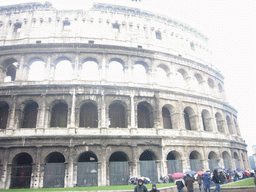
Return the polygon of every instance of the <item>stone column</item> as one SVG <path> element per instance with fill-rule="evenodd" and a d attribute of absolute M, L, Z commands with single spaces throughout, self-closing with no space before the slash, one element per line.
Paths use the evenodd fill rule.
<path fill-rule="evenodd" d="M 161 165 L 161 161 L 160 160 L 156 160 L 157 172 L 157 181 L 159 181 L 160 176 L 162 173 L 161 169 L 162 169 Z"/>
<path fill-rule="evenodd" d="M 159 109 L 160 111 L 159 106 L 159 92 L 155 92 L 154 98 L 155 100 L 155 104 L 154 111 L 155 115 L 154 120 L 154 127 L 157 128 L 163 129 L 162 122 L 162 120 L 161 115 Z"/>
<path fill-rule="evenodd" d="M 184 147 L 183 150 L 183 154 L 184 154 L 182 158 L 183 160 L 183 172 L 190 171 L 191 170 L 190 163 L 189 154 L 187 153 L 188 149 L 188 147 Z"/>
<path fill-rule="evenodd" d="M 138 164 L 137 156 L 138 152 L 137 145 L 133 145 L 135 146 L 132 146 L 132 158 L 133 158 L 132 162 L 133 160 L 132 167 L 133 165 L 132 170 L 132 175 L 136 176 L 140 176 L 138 174 L 137 164 Z"/>
<path fill-rule="evenodd" d="M 46 108 L 45 110 L 46 100 L 46 95 L 44 94 L 41 95 L 42 100 L 40 108 L 39 107 L 38 112 L 37 119 L 36 128 L 44 128 L 45 120 L 45 114 Z"/>
<path fill-rule="evenodd" d="M 74 147 L 69 147 L 69 160 L 68 175 L 68 187 L 73 187 L 74 185 L 73 181 L 74 171 Z"/>
<path fill-rule="evenodd" d="M 4 82 L 4 78 L 5 80 L 7 70 L 5 69 L 1 66 L 0 67 L 0 82 Z"/>
<path fill-rule="evenodd" d="M 130 95 L 131 103 L 131 123 L 130 127 L 133 128 L 135 128 L 135 113 L 134 98 L 134 94 L 132 94 Z"/>
<path fill-rule="evenodd" d="M 9 185 L 7 185 L 7 182 L 9 175 L 12 173 L 7 171 L 11 171 L 8 168 L 9 152 L 10 154 L 9 149 L 10 148 L 5 148 L 4 150 L 4 154 L 1 155 L 3 155 L 2 170 L 2 175 L 0 175 L 1 177 L 2 182 L 2 186 L 0 186 L 4 189 L 8 189 L 9 187 Z"/>
<path fill-rule="evenodd" d="M 72 93 L 71 92 L 72 97 L 72 101 L 71 112 L 71 119 L 70 126 L 71 128 L 75 128 L 75 113 L 76 109 L 75 111 L 76 107 L 76 92 L 74 89 Z"/>
<path fill-rule="evenodd" d="M 101 132 L 102 134 L 106 134 L 107 129 L 108 125 L 107 123 L 108 121 L 106 118 L 106 110 L 105 101 L 105 97 L 104 90 L 102 90 L 101 97 L 101 125 L 100 129 L 101 127 Z"/>
<path fill-rule="evenodd" d="M 107 184 L 107 167 L 106 152 L 106 146 L 102 146 L 101 152 L 103 161 L 102 160 L 101 173 L 101 182 L 102 186 L 106 186 Z"/>
<path fill-rule="evenodd" d="M 106 81 L 106 56 L 104 53 L 102 56 L 102 62 L 101 75 L 101 79 L 102 81 Z"/>
<path fill-rule="evenodd" d="M 46 69 L 45 74 L 46 72 L 45 76 L 45 80 L 44 78 L 45 82 L 47 79 L 48 81 L 51 80 L 51 55 L 49 54 L 48 53 L 46 65 Z"/>
<path fill-rule="evenodd" d="M 15 81 L 23 81 L 24 76 L 23 78 L 23 72 L 24 58 L 24 54 L 22 54 L 20 60 L 16 69 L 16 76 Z"/>
<path fill-rule="evenodd" d="M 75 59 L 75 63 L 73 65 L 72 63 L 73 71 L 72 80 L 76 80 L 80 79 L 79 76 L 80 76 L 79 73 L 81 70 L 79 70 L 79 63 L 80 65 L 79 60 L 79 53 L 76 53 Z"/>

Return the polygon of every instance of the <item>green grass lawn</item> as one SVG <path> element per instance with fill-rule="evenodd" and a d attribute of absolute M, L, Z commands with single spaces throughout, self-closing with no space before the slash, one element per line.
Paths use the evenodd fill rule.
<path fill-rule="evenodd" d="M 235 182 L 231 183 L 221 186 L 222 187 L 238 187 L 251 186 L 255 186 L 253 178 L 250 178 L 242 180 Z"/>
<path fill-rule="evenodd" d="M 8 191 L 9 192 L 32 192 L 55 191 L 92 191 L 99 191 L 116 190 L 120 190 L 118 191 L 127 190 L 134 190 L 135 185 L 120 185 L 118 186 L 103 186 L 87 187 L 83 187 L 65 188 L 49 188 L 31 189 L 0 189 L 0 192 Z M 162 184 L 157 184 L 157 188 L 160 188 L 173 186 L 176 184 L 172 183 L 164 183 Z M 152 189 L 152 184 L 147 184 L 145 185 L 148 189 Z"/>

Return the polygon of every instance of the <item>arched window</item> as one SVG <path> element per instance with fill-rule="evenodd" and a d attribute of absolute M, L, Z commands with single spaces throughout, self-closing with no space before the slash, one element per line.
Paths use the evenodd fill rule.
<path fill-rule="evenodd" d="M 83 105 L 80 110 L 80 120 L 79 127 L 84 127 L 97 128 L 98 126 L 98 113 L 97 108 L 94 104 L 90 103 L 87 103 Z"/>
<path fill-rule="evenodd" d="M 218 166 L 218 157 L 216 153 L 212 151 L 211 151 L 208 156 L 209 165 L 210 171 L 213 171 L 214 169 L 214 167 Z"/>
<path fill-rule="evenodd" d="M 108 77 L 109 81 L 121 82 L 124 81 L 124 71 L 123 66 L 121 62 L 122 61 L 118 61 L 114 60 L 109 63 Z"/>
<path fill-rule="evenodd" d="M 110 126 L 108 127 L 114 128 L 118 127 L 122 128 L 126 128 L 127 127 L 126 122 L 126 111 L 124 106 L 118 103 L 114 103 L 109 106 L 109 114 Z"/>
<path fill-rule="evenodd" d="M 226 120 L 229 131 L 230 135 L 231 134 L 235 133 L 233 132 L 233 128 L 231 120 L 229 116 L 226 116 Z"/>
<path fill-rule="evenodd" d="M 187 130 L 191 130 L 190 120 L 189 119 L 189 115 L 187 111 L 185 109 L 184 111 L 184 115 L 185 127 Z"/>
<path fill-rule="evenodd" d="M 4 102 L 0 102 L 0 129 L 6 129 L 8 117 L 9 111 L 9 106 L 8 104 Z"/>
<path fill-rule="evenodd" d="M 175 75 L 173 80 L 173 84 L 174 86 L 182 89 L 186 89 L 187 88 L 187 84 L 185 80 L 185 79 L 187 76 L 187 74 L 185 70 L 181 69 L 177 71 Z"/>
<path fill-rule="evenodd" d="M 231 169 L 231 160 L 230 156 L 227 151 L 224 151 L 222 154 L 223 159 L 224 163 L 224 168 L 227 169 Z"/>
<path fill-rule="evenodd" d="M 63 103 L 59 103 L 55 105 L 52 109 L 51 116 L 51 120 L 50 127 L 67 127 L 67 118 L 68 108 L 67 104 Z"/>
<path fill-rule="evenodd" d="M 35 102 L 31 102 L 29 103 L 28 103 L 24 109 L 23 114 L 23 119 L 22 128 L 36 128 L 37 117 L 38 109 L 38 104 Z"/>
<path fill-rule="evenodd" d="M 216 113 L 215 116 L 217 127 L 218 131 L 222 133 L 226 132 L 225 131 L 224 128 L 223 121 L 222 117 L 220 113 Z"/>
<path fill-rule="evenodd" d="M 145 69 L 144 65 L 140 64 L 136 64 L 134 65 L 133 74 L 133 79 L 135 83 L 146 83 L 147 81 L 147 76 L 146 67 Z"/>
<path fill-rule="evenodd" d="M 149 104 L 145 102 L 142 102 L 138 104 L 137 109 L 137 114 L 138 128 L 152 128 L 153 126 L 153 114 L 152 109 Z"/>
<path fill-rule="evenodd" d="M 72 75 L 73 71 L 71 62 L 69 60 L 65 59 L 64 59 L 60 61 L 56 64 L 55 73 L 55 80 L 72 80 Z"/>
<path fill-rule="evenodd" d="M 236 168 L 237 169 L 241 168 L 240 167 L 238 154 L 236 152 L 234 153 L 234 157 Z"/>
<path fill-rule="evenodd" d="M 212 131 L 211 121 L 211 117 L 209 112 L 207 110 L 203 110 L 201 114 L 202 120 L 204 131 L 209 131 L 207 132 Z"/>
<path fill-rule="evenodd" d="M 44 80 L 45 76 L 45 62 L 41 61 L 43 60 L 38 60 L 33 62 L 32 62 L 29 68 L 28 82 L 29 81 L 40 81 Z"/>
<path fill-rule="evenodd" d="M 99 69 L 98 69 L 99 67 L 97 63 L 95 62 L 97 61 L 92 60 L 88 60 L 84 62 L 82 66 L 81 79 L 84 80 L 99 80 Z"/>
<path fill-rule="evenodd" d="M 170 112 L 166 107 L 163 107 L 162 110 L 163 123 L 163 127 L 168 129 L 172 129 L 172 123 L 171 119 Z"/>
<path fill-rule="evenodd" d="M 195 171 L 197 172 L 201 170 L 202 170 L 201 157 L 201 155 L 196 151 L 192 151 L 190 154 L 189 158 L 190 160 L 191 171 Z"/>
<path fill-rule="evenodd" d="M 169 84 L 168 75 L 167 77 L 167 72 L 161 67 L 157 67 L 156 69 L 155 76 L 155 80 L 157 84 L 161 85 L 165 85 Z"/>
<path fill-rule="evenodd" d="M 184 116 L 185 128 L 188 130 L 195 130 L 197 129 L 196 122 L 196 118 L 194 110 L 190 107 L 186 107 L 184 110 Z"/>
<path fill-rule="evenodd" d="M 17 62 L 14 62 L 14 63 L 8 66 L 5 79 L 4 78 L 4 82 L 8 82 L 15 81 L 16 77 L 16 74 Z"/>
<path fill-rule="evenodd" d="M 182 159 L 181 155 L 176 151 L 172 151 L 168 153 L 167 158 L 168 173 L 171 174 L 178 172 L 183 172 Z"/>

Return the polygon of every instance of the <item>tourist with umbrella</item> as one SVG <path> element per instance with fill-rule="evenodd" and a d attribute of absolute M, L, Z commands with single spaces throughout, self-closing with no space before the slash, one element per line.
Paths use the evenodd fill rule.
<path fill-rule="evenodd" d="M 207 190 L 210 192 L 211 177 L 210 176 L 208 172 L 206 172 L 203 176 L 203 181 L 205 192 L 207 192 Z"/>
<path fill-rule="evenodd" d="M 203 180 L 203 179 L 202 175 L 198 175 L 197 181 L 198 179 L 199 190 L 201 191 Z"/>
<path fill-rule="evenodd" d="M 188 174 L 187 175 L 187 176 L 185 180 L 185 185 L 187 188 L 187 192 L 193 192 L 193 188 L 194 178 L 193 180 L 192 175 Z"/>
<path fill-rule="evenodd" d="M 183 177 L 186 176 L 182 173 L 175 173 L 172 175 L 172 179 L 173 177 L 175 179 L 175 183 L 177 186 L 178 192 L 183 192 L 183 188 L 185 185 L 185 181 L 184 183 Z"/>
<path fill-rule="evenodd" d="M 218 173 L 218 169 L 215 169 L 213 173 L 213 180 L 215 184 L 216 188 L 215 186 L 215 189 L 212 191 L 215 192 L 218 190 L 218 192 L 222 191 L 220 190 L 220 186 L 221 180 L 220 182 L 219 175 L 221 173 Z"/>

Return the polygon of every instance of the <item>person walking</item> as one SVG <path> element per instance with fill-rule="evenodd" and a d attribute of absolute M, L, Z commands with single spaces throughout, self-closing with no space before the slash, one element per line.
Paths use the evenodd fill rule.
<path fill-rule="evenodd" d="M 185 185 L 185 183 L 182 177 L 181 179 L 177 179 L 176 178 L 175 183 L 177 186 L 178 192 L 183 192 L 183 188 Z"/>
<path fill-rule="evenodd" d="M 152 190 L 149 192 L 159 192 L 159 191 L 156 187 L 156 186 L 155 182 L 152 186 Z"/>
<path fill-rule="evenodd" d="M 219 174 L 217 169 L 215 169 L 213 173 L 213 180 L 215 184 L 216 188 L 215 186 L 215 189 L 212 191 L 215 192 L 218 190 L 218 192 L 220 192 L 221 191 L 220 186 L 221 180 L 220 182 Z"/>
<path fill-rule="evenodd" d="M 193 192 L 193 188 L 194 178 L 193 180 L 192 175 L 188 174 L 187 175 L 187 176 L 185 180 L 185 185 L 187 188 L 187 192 Z"/>
<path fill-rule="evenodd" d="M 138 181 L 138 185 L 135 187 L 134 192 L 148 192 L 147 188 L 144 184 L 143 186 L 143 180 L 140 178 Z"/>
<path fill-rule="evenodd" d="M 199 190 L 201 191 L 203 180 L 202 175 L 198 175 L 198 179 L 196 180 L 198 180 Z"/>
<path fill-rule="evenodd" d="M 207 192 L 207 188 L 209 192 L 210 192 L 211 177 L 210 176 L 208 173 L 209 172 L 206 172 L 203 177 L 203 181 L 205 192 Z"/>

